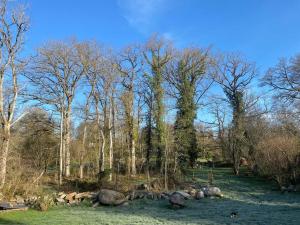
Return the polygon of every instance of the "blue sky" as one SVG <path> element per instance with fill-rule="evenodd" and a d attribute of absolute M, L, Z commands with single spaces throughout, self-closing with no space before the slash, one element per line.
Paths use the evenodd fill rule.
<path fill-rule="evenodd" d="M 38 47 L 49 40 L 65 39 L 76 37 L 81 40 L 96 40 L 114 48 L 120 48 L 128 44 L 145 41 L 152 33 L 158 33 L 172 40 L 177 47 L 181 48 L 192 45 L 202 47 L 212 46 L 213 51 L 237 51 L 242 53 L 251 61 L 255 61 L 261 75 L 263 75 L 266 69 L 274 65 L 280 57 L 290 57 L 300 52 L 300 0 L 197 0 L 75 0 L 11 0 L 15 2 L 25 2 L 28 6 L 28 13 L 31 19 L 31 28 L 27 36 L 26 48 L 25 53 L 33 53 L 34 49 Z M 205 112 L 197 119 L 210 120 L 209 112 Z M 255 83 L 252 92 L 258 91 Z M 214 92 L 222 93 L 214 87 Z M 80 96 L 77 101 L 81 100 Z"/>
<path fill-rule="evenodd" d="M 69 38 L 74 36 L 80 39 L 94 39 L 114 47 L 121 47 L 127 44 L 143 41 L 153 33 L 157 32 L 173 40 L 178 47 L 182 47 L 190 45 L 197 45 L 201 47 L 212 45 L 214 50 L 231 51 L 240 51 L 251 60 L 255 61 L 262 71 L 275 63 L 279 57 L 288 57 L 300 52 L 300 1 L 296 0 L 222 0 L 112 0 L 14 0 L 28 3 L 28 12 L 31 18 L 31 29 L 27 37 L 27 51 L 32 50 L 48 40 Z"/>

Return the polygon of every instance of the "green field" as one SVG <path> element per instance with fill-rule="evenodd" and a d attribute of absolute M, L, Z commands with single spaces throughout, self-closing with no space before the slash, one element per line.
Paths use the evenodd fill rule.
<path fill-rule="evenodd" d="M 32 225 L 81 224 L 116 224 L 120 225 L 125 224 L 222 224 L 258 224 L 262 225 L 275 224 L 281 225 L 288 224 L 300 225 L 300 194 L 294 193 L 281 194 L 280 192 L 274 190 L 274 186 L 262 179 L 246 176 L 235 177 L 231 175 L 231 169 L 214 169 L 215 184 L 221 188 L 224 193 L 225 197 L 221 199 L 212 199 L 206 198 L 200 201 L 194 200 L 189 200 L 186 208 L 176 210 L 169 208 L 169 203 L 165 200 L 146 200 L 146 199 L 131 201 L 128 206 L 110 207 L 103 207 L 93 208 L 88 206 L 56 207 L 46 212 L 40 212 L 32 210 L 25 212 L 12 212 L 0 214 L 0 224 L 28 224 Z M 195 175 L 200 183 L 205 184 L 207 177 L 207 170 L 196 170 Z M 237 212 L 237 217 L 231 219 L 230 215 L 232 211 Z"/>

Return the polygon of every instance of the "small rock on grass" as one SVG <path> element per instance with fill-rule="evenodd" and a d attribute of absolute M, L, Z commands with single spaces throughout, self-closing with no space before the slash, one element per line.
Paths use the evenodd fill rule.
<path fill-rule="evenodd" d="M 197 192 L 195 196 L 196 199 L 199 200 L 205 197 L 204 194 L 204 192 L 200 190 L 200 191 Z"/>
<path fill-rule="evenodd" d="M 222 194 L 220 189 L 217 187 L 206 187 L 202 188 L 202 190 L 203 191 L 205 196 L 208 197 L 213 197 L 211 196 L 219 197 L 223 197 L 223 194 Z"/>

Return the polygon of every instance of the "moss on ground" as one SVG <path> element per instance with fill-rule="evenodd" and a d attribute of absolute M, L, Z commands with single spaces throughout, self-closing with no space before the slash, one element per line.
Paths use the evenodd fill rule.
<path fill-rule="evenodd" d="M 61 224 L 89 225 L 100 224 L 152 224 L 229 224 L 281 224 L 300 224 L 300 195 L 296 193 L 290 193 L 282 194 L 278 191 L 274 190 L 275 186 L 269 181 L 259 178 L 243 175 L 236 177 L 232 175 L 231 169 L 227 168 L 218 168 L 214 170 L 214 183 L 221 188 L 225 195 L 223 199 L 212 199 L 206 198 L 199 201 L 188 201 L 188 205 L 186 208 L 177 210 L 170 209 L 167 201 L 138 200 L 130 202 L 128 206 L 112 207 L 103 207 L 93 208 L 88 206 L 56 207 L 46 212 L 40 212 L 32 210 L 25 212 L 15 212 L 0 214 L 0 224 L 52 225 Z M 207 181 L 207 176 L 209 169 L 205 169 L 194 170 L 194 175 L 197 181 L 204 185 Z M 229 215 L 233 212 L 237 212 L 237 216 L 233 218 Z"/>

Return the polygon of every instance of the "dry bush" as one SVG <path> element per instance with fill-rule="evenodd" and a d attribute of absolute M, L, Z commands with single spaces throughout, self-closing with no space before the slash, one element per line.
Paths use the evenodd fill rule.
<path fill-rule="evenodd" d="M 288 135 L 284 134 L 272 134 L 267 136 L 262 140 L 258 144 L 257 149 L 255 153 L 255 161 L 258 167 L 258 171 L 261 175 L 270 177 L 276 180 L 279 186 L 286 185 L 291 183 L 295 183 L 300 174 L 299 167 L 299 158 L 300 154 L 299 145 L 300 144 L 297 136 Z"/>

